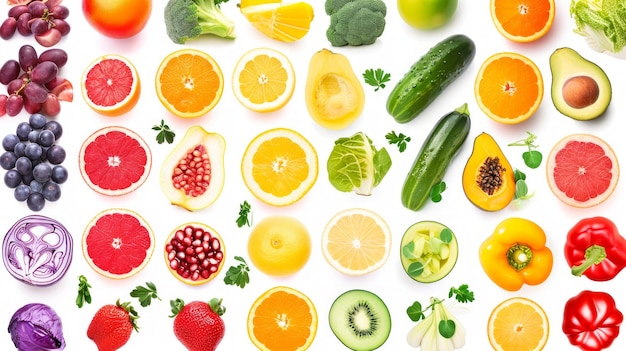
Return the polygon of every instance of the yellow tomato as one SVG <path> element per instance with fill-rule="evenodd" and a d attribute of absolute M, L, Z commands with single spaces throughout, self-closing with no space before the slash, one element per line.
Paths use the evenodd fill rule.
<path fill-rule="evenodd" d="M 283 276 L 292 274 L 297 272 L 305 265 L 309 258 L 311 253 L 311 239 L 308 230 L 302 222 L 295 218 L 289 216 L 279 215 L 275 215 L 267 217 L 255 225 L 252 230 L 248 240 L 248 254 L 254 266 L 261 271 L 269 275 L 278 276 Z"/>
<path fill-rule="evenodd" d="M 425 30 L 434 29 L 442 26 L 450 21 L 457 8 L 458 0 L 397 0 L 397 4 L 399 13 L 405 22 L 411 26 L 418 29 Z"/>

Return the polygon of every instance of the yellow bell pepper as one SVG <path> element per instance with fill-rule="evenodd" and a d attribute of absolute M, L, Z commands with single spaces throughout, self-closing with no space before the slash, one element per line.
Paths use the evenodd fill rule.
<path fill-rule="evenodd" d="M 535 223 L 526 219 L 513 217 L 504 220 L 497 225 L 492 235 L 481 244 L 479 251 L 479 259 L 484 271 L 491 280 L 503 289 L 510 291 L 518 291 L 524 284 L 537 285 L 545 281 L 551 273 L 553 262 L 553 256 L 551 251 L 546 245 L 546 235 L 542 228 Z"/>

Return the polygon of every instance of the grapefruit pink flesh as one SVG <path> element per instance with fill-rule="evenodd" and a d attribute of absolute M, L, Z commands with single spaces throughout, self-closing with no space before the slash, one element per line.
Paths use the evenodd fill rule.
<path fill-rule="evenodd" d="M 608 144 L 604 141 L 592 135 L 584 134 L 575 134 L 567 137 L 557 143 L 550 154 L 547 165 L 549 186 L 558 198 L 567 204 L 577 207 L 589 207 L 597 205 L 607 199 L 612 193 L 616 186 L 619 175 L 619 169 L 616 156 Z"/>

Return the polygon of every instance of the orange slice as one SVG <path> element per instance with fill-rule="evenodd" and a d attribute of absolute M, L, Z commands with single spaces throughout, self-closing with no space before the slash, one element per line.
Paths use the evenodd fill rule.
<path fill-rule="evenodd" d="M 249 310 L 247 325 L 248 334 L 252 342 L 260 351 L 303 351 L 308 349 L 316 335 L 318 321 L 316 309 L 311 300 L 301 292 L 289 287 L 279 286 L 270 289 L 257 298 Z"/>
<path fill-rule="evenodd" d="M 510 40 L 516 42 L 530 42 L 535 41 L 544 36 L 551 29 L 555 16 L 555 5 L 554 0 L 491 0 L 490 5 L 492 21 L 501 35 Z"/>
<path fill-rule="evenodd" d="M 221 98 L 224 86 L 224 79 L 221 69 L 213 57 L 204 52 L 199 50 L 186 48 L 175 51 L 165 57 L 158 68 L 155 81 L 157 96 L 166 109 L 177 116 L 185 118 L 195 118 L 205 115 L 214 108 Z"/>
<path fill-rule="evenodd" d="M 312 6 L 308 3 L 303 1 L 288 3 L 284 3 L 279 0 L 242 0 L 240 4 L 240 11 L 255 28 L 267 36 L 273 39 L 284 42 L 292 42 L 300 39 L 306 35 L 309 31 L 310 25 L 314 17 L 314 11 Z"/>
<path fill-rule="evenodd" d="M 237 99 L 244 107 L 257 112 L 268 112 L 275 111 L 283 107 L 291 98 L 295 89 L 295 72 L 289 59 L 282 53 L 276 50 L 264 47 L 250 50 L 241 57 L 235 67 L 232 80 L 233 84 L 233 91 Z"/>
<path fill-rule="evenodd" d="M 546 314 L 542 307 L 535 302 L 529 299 L 521 297 L 514 297 L 504 301 L 494 308 L 488 320 L 488 338 L 494 350 L 499 351 L 520 350 L 535 351 L 539 351 L 543 349 L 547 341 L 549 334 L 549 322 Z"/>
<path fill-rule="evenodd" d="M 482 111 L 489 117 L 495 121 L 506 124 L 515 124 L 523 122 L 532 116 L 537 110 L 542 102 L 544 91 L 544 84 L 540 70 L 534 62 L 525 56 L 512 52 L 501 52 L 493 55 L 486 59 L 480 68 L 475 81 L 474 91 L 477 102 Z"/>
<path fill-rule="evenodd" d="M 128 59 L 119 55 L 110 54 L 102 56 L 94 60 L 84 71 L 81 82 L 81 88 L 84 99 L 88 106 L 96 112 L 106 116 L 118 116 L 128 112 L 137 104 L 141 91 L 140 79 L 136 69 Z"/>
<path fill-rule="evenodd" d="M 242 158 L 241 169 L 244 182 L 253 195 L 265 203 L 276 206 L 285 206 L 296 202 L 306 195 L 316 181 L 318 174 L 318 160 L 317 153 L 313 146 L 306 138 L 296 131 L 286 128 L 274 128 L 261 133 L 252 140 L 247 147 Z"/>
<path fill-rule="evenodd" d="M 322 251 L 325 258 L 330 265 L 338 271 L 350 275 L 363 275 L 377 270 L 387 261 L 391 248 L 391 231 L 384 219 L 374 212 L 366 209 L 358 208 L 352 208 L 337 213 L 327 224 L 322 235 Z"/>

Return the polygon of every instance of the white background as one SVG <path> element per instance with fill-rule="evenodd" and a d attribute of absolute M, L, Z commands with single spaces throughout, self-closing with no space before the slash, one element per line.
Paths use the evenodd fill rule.
<path fill-rule="evenodd" d="M 74 103 L 64 103 L 57 119 L 66 130 L 59 143 L 66 148 L 70 180 L 62 185 L 63 195 L 57 203 L 48 203 L 39 214 L 55 218 L 69 228 L 75 242 L 74 259 L 66 277 L 56 284 L 45 288 L 28 286 L 12 278 L 3 268 L 0 273 L 4 296 L 0 303 L 0 326 L 6 327 L 13 312 L 28 302 L 49 303 L 63 319 L 67 350 L 96 350 L 94 343 L 86 337 L 86 328 L 96 310 L 104 304 L 132 300 L 128 293 L 136 286 L 152 280 L 158 287 L 161 300 L 144 309 L 133 299 L 140 314 L 140 333 L 134 333 L 124 350 L 168 349 L 184 350 L 173 334 L 168 300 L 180 297 L 187 301 L 224 297 L 226 333 L 219 350 L 254 350 L 247 336 L 246 319 L 251 303 L 264 291 L 278 285 L 292 286 L 311 297 L 319 316 L 318 333 L 310 350 L 344 350 L 329 328 L 327 317 L 332 300 L 348 289 L 359 288 L 373 291 L 387 303 L 392 317 L 392 333 L 380 350 L 409 350 L 404 337 L 414 324 L 404 312 L 415 299 L 424 302 L 431 296 L 445 297 L 450 287 L 466 283 L 475 291 L 476 301 L 454 311 L 467 329 L 466 350 L 490 350 L 486 329 L 488 315 L 498 303 L 513 296 L 525 296 L 538 302 L 547 311 L 551 331 L 546 350 L 574 350 L 561 330 L 564 301 L 585 289 L 611 292 L 619 308 L 626 313 L 626 297 L 623 293 L 624 272 L 609 282 L 600 283 L 571 276 L 563 255 L 566 232 L 580 219 L 601 214 L 614 220 L 619 228 L 626 228 L 622 212 L 626 195 L 622 182 L 609 200 L 591 209 L 575 209 L 560 203 L 547 187 L 544 164 L 534 171 L 524 167 L 521 156 L 524 148 L 505 146 L 531 131 L 538 136 L 539 149 L 546 157 L 552 145 L 567 134 L 581 132 L 595 133 L 605 139 L 622 158 L 626 141 L 619 131 L 625 127 L 619 112 L 624 110 L 623 61 L 589 50 L 582 38 L 574 34 L 568 1 L 557 0 L 557 16 L 549 34 L 533 44 L 515 44 L 501 37 L 491 22 L 488 1 L 461 1 L 452 22 L 440 29 L 426 32 L 412 29 L 399 18 L 395 1 L 388 1 L 387 27 L 381 38 L 372 46 L 332 48 L 324 36 L 329 22 L 321 0 L 312 1 L 316 14 L 309 33 L 300 41 L 288 44 L 271 40 L 255 30 L 239 12 L 235 0 L 222 6 L 225 13 L 236 22 L 237 39 L 231 41 L 211 36 L 181 45 L 173 44 L 166 35 L 163 20 L 164 0 L 154 1 L 150 22 L 140 34 L 128 40 L 115 40 L 100 35 L 86 23 L 78 1 L 68 1 L 72 31 L 57 46 L 69 52 L 69 62 L 59 73 L 74 83 Z M 278 126 L 294 128 L 310 140 L 319 152 L 319 179 L 306 197 L 290 207 L 276 208 L 261 203 L 249 193 L 240 175 L 240 161 L 246 145 L 258 133 Z M 158 175 L 160 166 L 173 145 L 157 144 L 151 127 L 163 118 L 177 133 L 175 143 L 179 142 L 188 127 L 197 123 L 224 136 L 227 143 L 225 164 L 227 177 L 222 195 L 210 208 L 192 213 L 170 205 L 160 189 Z M 341 131 L 326 130 L 312 122 L 304 103 L 304 89 L 309 59 L 315 52 L 325 47 L 348 56 L 358 76 L 367 68 L 382 68 L 393 77 L 386 89 L 376 92 L 366 85 L 366 105 L 363 114 L 354 124 Z M 236 254 L 247 258 L 246 245 L 250 227 L 238 228 L 235 223 L 240 203 L 247 199 L 252 205 L 254 224 L 272 213 L 298 217 L 309 229 L 314 245 L 309 262 L 298 274 L 284 278 L 268 277 L 252 267 L 250 284 L 243 289 L 223 284 L 223 276 Z M 502 219 L 518 215 L 536 222 L 546 231 L 555 261 L 549 280 L 538 286 L 526 286 L 516 292 L 503 291 L 484 274 L 478 261 L 478 247 Z M 94 131 L 106 125 L 122 125 L 135 130 L 150 144 L 154 164 L 146 183 L 133 193 L 113 199 L 90 190 L 81 178 L 77 165 L 78 151 L 83 140 Z M 85 226 L 96 213 L 115 206 L 135 210 L 149 222 L 157 239 L 155 253 L 145 269 L 132 278 L 116 281 L 97 275 L 82 257 L 80 241 Z M 515 51 L 530 57 L 539 67 L 544 77 L 545 95 L 539 110 L 529 121 L 518 125 L 502 125 L 488 119 L 476 105 L 472 88 L 478 68 L 487 57 L 499 51 Z M 398 125 L 386 112 L 385 105 L 388 93 L 414 62 L 439 41 L 455 33 L 464 33 L 474 40 L 478 51 L 468 70 L 413 122 Z M 336 213 L 351 206 L 372 209 L 384 217 L 393 231 L 393 248 L 389 260 L 380 270 L 363 277 L 349 277 L 337 272 L 324 261 L 319 241 L 326 222 Z M 183 120 L 168 113 L 159 102 L 154 91 L 154 76 L 159 63 L 168 53 L 184 47 L 200 48 L 214 57 L 224 72 L 225 92 L 215 109 L 199 119 Z M 405 209 L 400 202 L 401 185 L 424 139 L 440 117 L 467 102 L 472 120 L 470 135 L 444 177 L 448 187 L 440 204 L 429 204 L 418 213 Z M 476 208 L 466 198 L 461 187 L 461 170 L 470 155 L 473 138 L 483 131 L 493 134 L 512 164 L 527 173 L 529 187 L 536 195 L 521 206 L 511 205 L 500 212 L 488 213 Z M 614 98 L 605 116 L 594 121 L 582 122 L 563 116 L 553 107 L 549 92 L 550 83 L 549 54 L 561 46 L 569 46 L 602 67 L 611 78 Z M 261 115 L 242 108 L 232 94 L 231 77 L 235 62 L 245 51 L 258 46 L 274 47 L 288 55 L 297 71 L 296 92 L 288 105 L 276 113 Z M 203 221 L 217 230 L 226 242 L 227 262 L 219 277 L 204 286 L 190 287 L 175 279 L 166 268 L 162 254 L 165 239 L 172 229 L 187 221 Z M 363 130 L 378 147 L 386 146 L 394 162 L 389 173 L 370 198 L 336 191 L 328 182 L 325 164 L 335 139 Z M 93 113 L 84 102 L 80 90 L 80 76 L 89 63 L 101 54 L 123 54 L 136 65 L 142 81 L 142 94 L 137 106 L 126 115 L 110 119 Z M 457 265 L 447 278 L 432 284 L 415 283 L 404 273 L 399 258 L 401 236 L 410 225 L 421 220 L 437 220 L 449 226 L 458 237 L 460 251 Z M 13 199 L 12 190 L 0 186 L 0 231 L 6 231 L 15 221 L 33 212 Z M 1 44 L 0 62 L 16 57 L 19 46 L 28 43 L 43 51 L 33 38 L 17 36 Z M 78 310 L 74 303 L 80 273 L 87 276 L 92 286 L 93 303 Z M 404 154 L 386 143 L 384 135 L 393 130 L 413 137 Z M 2 135 L 13 132 L 16 125 L 28 117 L 24 114 L 0 119 Z M 0 333 L 0 350 L 14 350 L 8 333 Z M 618 336 L 610 350 L 626 349 L 626 336 Z M 3 2 L 0 13 L 9 9 Z"/>

